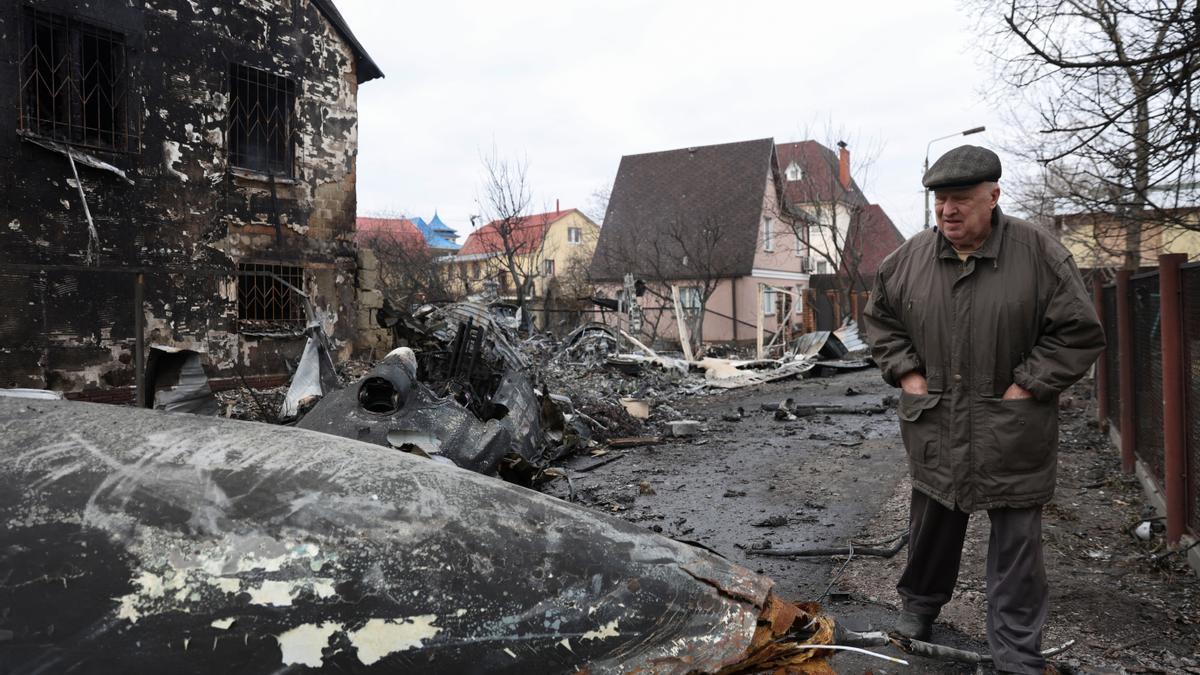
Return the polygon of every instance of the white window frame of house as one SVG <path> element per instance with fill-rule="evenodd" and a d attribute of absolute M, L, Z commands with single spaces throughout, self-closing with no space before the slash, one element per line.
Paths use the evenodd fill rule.
<path fill-rule="evenodd" d="M 701 288 L 698 286 L 680 286 L 679 289 L 680 304 L 686 313 L 693 316 L 701 310 Z"/>
<path fill-rule="evenodd" d="M 768 217 L 763 217 L 763 250 L 766 252 L 774 252 L 774 236 L 772 224 L 772 218 Z"/>
<path fill-rule="evenodd" d="M 785 168 L 785 176 L 787 181 L 792 182 L 797 181 L 802 179 L 802 170 L 798 163 L 794 160 Z"/>
<path fill-rule="evenodd" d="M 569 227 L 567 231 L 567 240 L 570 245 L 578 245 L 582 243 L 582 229 L 577 227 Z"/>
<path fill-rule="evenodd" d="M 773 286 L 764 285 L 762 295 L 762 310 L 764 316 L 775 316 L 776 310 L 777 292 Z"/>
<path fill-rule="evenodd" d="M 551 277 L 555 276 L 555 264 L 553 259 L 546 259 L 542 261 L 542 272 L 544 276 Z"/>
<path fill-rule="evenodd" d="M 817 260 L 815 266 L 816 274 L 828 274 L 828 262 L 824 260 Z"/>
<path fill-rule="evenodd" d="M 794 314 L 799 315 L 803 314 L 804 310 L 804 288 L 798 285 L 794 287 L 795 294 L 794 309 Z"/>

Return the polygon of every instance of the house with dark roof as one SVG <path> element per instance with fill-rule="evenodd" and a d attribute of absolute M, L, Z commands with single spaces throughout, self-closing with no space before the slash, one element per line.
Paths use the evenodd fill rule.
<path fill-rule="evenodd" d="M 802 266 L 807 244 L 796 235 L 795 218 L 783 205 L 783 184 L 773 138 L 622 156 L 590 272 L 605 292 L 618 293 L 625 274 L 645 282 L 647 291 L 641 300 L 645 336 L 674 341 L 679 337 L 674 308 L 676 292 L 691 334 L 709 342 L 754 341 L 761 325 L 765 332 L 791 328 L 803 313 L 799 299 L 808 285 L 809 274 Z"/>
<path fill-rule="evenodd" d="M 0 222 L 0 314 L 8 318 L 0 328 L 0 386 L 56 389 L 76 398 L 125 402 L 153 389 L 147 353 L 186 350 L 203 354 L 212 388 L 282 384 L 306 346 L 306 325 L 320 321 L 338 358 L 350 356 L 377 327 L 369 310 L 376 295 L 366 286 L 354 240 L 356 206 L 357 104 L 362 85 L 383 76 L 331 1 L 249 2 L 25 0 L 0 4 L 0 25 L 4 25 L 0 86 L 13 114 L 0 116 Z"/>
<path fill-rule="evenodd" d="M 765 139 L 624 156 L 621 161 L 591 269 L 592 277 L 608 291 L 616 294 L 626 273 L 645 282 L 650 291 L 641 299 L 646 335 L 671 340 L 678 339 L 674 294 L 678 292 L 690 332 L 710 342 L 755 340 L 760 332 L 788 334 L 812 330 L 822 317 L 832 321 L 834 313 L 814 314 L 814 305 L 829 306 L 826 288 L 814 294 L 811 281 L 819 275 L 872 277 L 882 259 L 904 240 L 880 206 L 870 204 L 850 173 L 849 148 L 841 147 L 838 154 L 814 141 L 781 144 Z M 859 305 L 856 298 L 847 298 L 847 307 Z"/>

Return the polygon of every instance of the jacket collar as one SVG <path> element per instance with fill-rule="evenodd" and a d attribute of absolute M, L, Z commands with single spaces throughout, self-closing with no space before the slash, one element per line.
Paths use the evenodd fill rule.
<path fill-rule="evenodd" d="M 998 204 L 992 211 L 991 218 L 991 232 L 981 247 L 969 255 L 974 257 L 992 259 L 998 259 L 1007 227 L 1007 223 Z M 933 228 L 938 232 L 936 252 L 937 257 L 953 259 L 957 262 L 959 258 L 953 246 L 941 233 L 938 227 Z"/>

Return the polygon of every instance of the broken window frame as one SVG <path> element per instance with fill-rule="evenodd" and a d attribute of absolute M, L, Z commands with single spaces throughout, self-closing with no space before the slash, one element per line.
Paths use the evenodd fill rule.
<path fill-rule="evenodd" d="M 237 277 L 237 311 L 239 332 L 244 332 L 276 327 L 299 332 L 304 329 L 306 322 L 304 298 L 296 289 L 304 288 L 304 267 L 268 262 L 243 262 L 238 264 Z"/>
<path fill-rule="evenodd" d="M 141 119 L 137 107 L 138 96 L 131 94 L 131 82 L 136 81 L 129 58 L 130 50 L 123 33 L 91 21 L 23 5 L 19 11 L 18 44 L 18 131 L 88 149 L 126 154 L 138 153 L 141 148 Z"/>
<path fill-rule="evenodd" d="M 702 289 L 700 286 L 678 286 L 680 304 L 686 317 L 693 318 L 700 314 L 701 309 Z"/>
<path fill-rule="evenodd" d="M 762 310 L 763 316 L 774 316 L 776 313 L 776 299 L 777 293 L 774 287 L 768 285 L 764 285 L 762 291 Z"/>
<path fill-rule="evenodd" d="M 293 79 L 251 66 L 235 62 L 230 64 L 227 89 L 229 97 L 226 137 L 227 160 L 230 167 L 274 177 L 292 178 L 294 174 L 295 155 L 294 126 L 297 86 Z"/>

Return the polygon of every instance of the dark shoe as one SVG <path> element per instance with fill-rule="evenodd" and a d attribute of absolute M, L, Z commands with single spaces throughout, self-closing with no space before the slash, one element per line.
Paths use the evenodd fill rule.
<path fill-rule="evenodd" d="M 926 615 L 908 611 L 901 611 L 897 622 L 894 628 L 894 632 L 906 638 L 922 641 L 928 641 L 931 635 L 934 621 L 936 617 L 932 615 Z"/>

